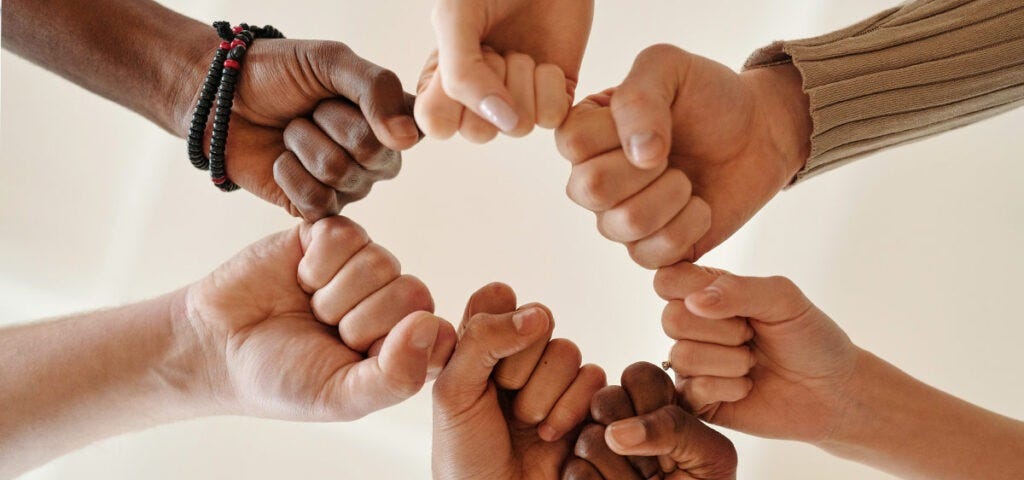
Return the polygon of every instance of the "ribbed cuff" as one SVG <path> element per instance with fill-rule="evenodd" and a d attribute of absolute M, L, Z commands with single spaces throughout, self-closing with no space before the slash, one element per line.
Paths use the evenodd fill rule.
<path fill-rule="evenodd" d="M 803 76 L 803 90 L 808 94 L 813 125 L 810 156 L 804 168 L 797 173 L 797 182 L 870 153 L 975 122 L 1024 104 L 1024 4 L 1019 0 L 919 0 L 883 12 L 845 29 L 809 39 L 776 42 L 753 53 L 743 69 L 757 68 L 792 62 Z"/>

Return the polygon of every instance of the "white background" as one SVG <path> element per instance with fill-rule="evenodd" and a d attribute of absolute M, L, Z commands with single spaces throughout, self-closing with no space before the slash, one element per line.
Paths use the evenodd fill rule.
<path fill-rule="evenodd" d="M 932 139 L 882 153 L 811 180 L 779 196 L 741 232 L 702 261 L 740 273 L 789 275 L 860 344 L 931 384 L 1003 414 L 1024 418 L 1024 386 L 1019 339 L 1024 335 L 1020 305 L 1024 211 L 1021 188 L 1024 177 L 1024 111 L 1020 110 Z M 11 323 L 146 298 L 193 281 L 254 240 L 295 223 L 288 215 L 241 192 L 224 196 L 186 162 L 184 143 L 132 113 L 92 95 L 6 52 L 2 53 L 2 143 L 0 195 L 0 323 Z M 623 249 L 599 237 L 590 214 L 572 205 L 563 193 L 569 165 L 557 155 L 550 131 L 539 131 L 522 140 L 502 139 L 480 147 L 461 140 L 425 141 L 407 154 L 400 178 L 377 186 L 370 198 L 345 210 L 432 288 L 439 313 L 456 322 L 467 294 L 487 282 L 501 279 L 517 288 L 521 300 L 546 302 L 556 314 L 557 334 L 578 342 L 587 361 L 605 366 L 612 380 L 633 360 L 661 361 L 669 345 L 658 322 L 663 304 L 650 289 L 652 274 L 633 265 Z M 353 424 L 302 424 L 240 418 L 200 419 L 103 441 L 24 476 L 29 479 L 78 478 L 424 478 L 428 476 L 430 415 L 428 391 L 410 401 Z M 752 50 L 775 39 L 809 36 L 847 25 L 894 4 L 890 0 L 760 2 L 756 1 L 600 0 L 578 91 L 583 95 L 618 83 L 641 48 L 659 42 L 671 42 L 738 68 Z M 345 41 L 360 54 L 396 71 L 410 91 L 433 44 L 427 0 L 360 1 L 178 0 L 170 5 L 196 18 L 271 23 L 293 38 L 324 38 Z M 741 478 L 836 479 L 889 478 L 881 473 L 826 455 L 812 447 L 727 433 L 739 447 Z"/>

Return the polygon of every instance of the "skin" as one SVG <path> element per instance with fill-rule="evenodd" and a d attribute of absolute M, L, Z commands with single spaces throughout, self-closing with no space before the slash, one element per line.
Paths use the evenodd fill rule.
<path fill-rule="evenodd" d="M 811 126 L 807 96 L 801 90 L 799 73 L 790 65 L 749 70 L 739 74 L 718 63 L 668 45 L 655 45 L 641 52 L 623 84 L 590 97 L 574 108 L 555 136 L 560 153 L 573 164 L 566 194 L 576 203 L 598 214 L 598 230 L 609 239 L 626 245 L 632 258 L 642 266 L 653 269 L 686 260 L 695 260 L 731 236 L 792 179 L 808 157 Z"/>
<path fill-rule="evenodd" d="M 412 117 L 413 97 L 403 91 L 396 74 L 356 56 L 346 45 L 324 40 L 256 40 L 246 55 L 236 91 L 226 151 L 227 175 L 244 189 L 311 222 L 338 213 L 343 206 L 366 196 L 374 182 L 395 177 L 401 165 L 400 151 L 416 145 L 420 136 Z M 4 4 L 3 47 L 88 89 L 137 112 L 178 137 L 185 138 L 198 95 L 219 41 L 212 28 L 147 0 L 12 0 Z M 62 35 L 52 35 L 52 25 L 61 25 Z M 205 142 L 208 146 L 213 121 L 209 123 Z"/>
<path fill-rule="evenodd" d="M 605 372 L 595 365 L 581 365 L 580 351 L 573 343 L 563 339 L 551 339 L 552 316 L 547 309 L 537 304 L 529 304 L 516 309 L 516 297 L 511 288 L 502 284 L 491 284 L 474 293 L 468 303 L 457 346 L 448 364 L 434 383 L 433 479 L 558 479 L 570 455 L 579 424 L 586 419 L 592 394 L 605 385 Z M 514 390 L 502 388 L 493 378 L 499 360 L 508 359 L 537 345 L 543 346 L 543 354 L 534 360 L 528 380 L 521 388 Z"/>
<path fill-rule="evenodd" d="M 736 452 L 731 442 L 674 404 L 675 394 L 671 378 L 658 367 L 646 362 L 637 362 L 624 370 L 621 378 L 622 386 L 607 386 L 592 397 L 591 412 L 596 424 L 586 426 L 577 443 L 575 451 L 593 471 L 588 471 L 581 467 L 565 478 L 576 480 L 589 478 L 686 479 L 735 479 L 737 462 Z M 630 455 L 627 462 L 621 455 Z"/>
<path fill-rule="evenodd" d="M 434 307 L 428 290 L 416 278 L 401 274 L 392 256 L 371 242 L 362 229 L 344 217 L 333 217 L 274 234 L 248 247 L 200 281 L 159 298 L 117 308 L 0 330 L 0 378 L 5 378 L 0 403 L 0 476 L 9 477 L 99 439 L 167 422 L 200 416 L 230 414 L 304 421 L 350 421 L 399 402 L 414 394 L 446 364 L 457 340 L 453 326 L 429 313 Z M 353 282 L 350 269 L 377 264 L 376 274 Z M 360 292 L 345 299 L 335 288 Z"/>
<path fill-rule="evenodd" d="M 427 60 L 417 91 L 421 97 L 415 112 L 417 121 L 429 137 L 448 138 L 458 131 L 471 141 L 483 142 L 493 138 L 499 130 L 514 137 L 528 134 L 534 124 L 549 128 L 557 127 L 565 117 L 566 99 L 571 104 L 593 18 L 593 0 L 438 0 L 433 10 L 432 19 L 439 47 Z"/>
<path fill-rule="evenodd" d="M 677 341 L 670 354 L 680 403 L 707 421 L 754 435 L 804 441 L 841 456 L 891 472 L 905 478 L 955 479 L 960 478 L 996 479 L 1011 478 L 1024 469 L 1024 423 L 992 413 L 926 385 L 853 344 L 836 323 L 812 304 L 791 281 L 782 277 L 743 277 L 684 263 L 658 271 L 654 284 L 660 296 L 670 301 L 663 318 L 664 331 Z"/>

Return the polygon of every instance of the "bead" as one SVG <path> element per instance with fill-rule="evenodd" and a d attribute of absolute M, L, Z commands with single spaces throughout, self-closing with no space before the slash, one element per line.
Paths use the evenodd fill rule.
<path fill-rule="evenodd" d="M 228 50 L 231 48 L 231 44 L 226 41 L 221 41 L 219 47 L 219 49 L 224 50 Z"/>
<path fill-rule="evenodd" d="M 236 34 L 241 33 L 243 30 L 244 29 L 240 26 L 235 26 L 232 28 L 232 32 Z"/>
<path fill-rule="evenodd" d="M 237 70 L 240 69 L 240 65 L 237 61 L 232 59 L 229 59 L 224 62 L 224 68 L 227 69 L 233 69 Z"/>
<path fill-rule="evenodd" d="M 232 49 L 229 53 L 228 59 L 240 60 L 244 57 L 246 53 L 246 49 L 243 44 L 243 46 L 238 46 Z"/>

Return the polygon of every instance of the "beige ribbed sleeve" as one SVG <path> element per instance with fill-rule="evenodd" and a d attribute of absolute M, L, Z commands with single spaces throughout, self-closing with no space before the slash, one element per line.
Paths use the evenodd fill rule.
<path fill-rule="evenodd" d="M 814 38 L 776 42 L 755 52 L 745 64 L 747 69 L 792 62 L 802 74 L 804 91 L 809 95 L 813 128 L 810 158 L 795 180 L 799 181 L 866 154 L 978 121 L 1024 104 L 1024 0 L 917 0 L 881 13 L 848 28 Z"/>

